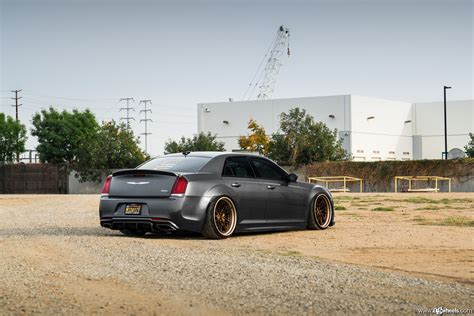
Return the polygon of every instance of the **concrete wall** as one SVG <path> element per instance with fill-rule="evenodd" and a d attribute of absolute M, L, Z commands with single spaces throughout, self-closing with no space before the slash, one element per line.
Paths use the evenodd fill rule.
<path fill-rule="evenodd" d="M 399 160 L 411 160 L 413 157 L 412 146 L 412 123 L 407 121 L 412 121 L 412 112 L 410 103 L 385 100 L 360 96 L 351 95 L 351 118 L 352 154 L 355 161 Z"/>
<path fill-rule="evenodd" d="M 444 148 L 444 102 L 430 102 L 428 103 L 417 103 L 413 104 L 413 109 L 415 117 L 414 131 L 413 134 L 419 137 L 420 148 L 418 154 L 414 159 L 441 159 Z M 474 100 L 466 100 L 462 101 L 448 101 L 447 106 L 448 145 L 448 151 L 454 148 L 458 148 L 463 150 L 469 141 L 469 132 L 474 132 Z"/>
<path fill-rule="evenodd" d="M 241 149 L 238 145 L 238 138 L 249 133 L 247 126 L 249 120 L 254 119 L 262 126 L 264 127 L 268 135 L 278 132 L 281 113 L 297 107 L 304 109 L 318 121 L 324 122 L 329 128 L 333 129 L 337 128 L 341 132 L 350 131 L 350 118 L 349 95 L 342 95 L 340 96 L 314 97 L 252 101 L 234 102 L 208 103 L 198 104 L 198 132 L 210 132 L 218 135 L 218 139 L 224 142 L 226 150 L 230 151 Z M 345 142 L 348 147 L 351 142 Z M 335 116 L 331 119 L 329 115 Z M 350 150 L 349 146 L 346 150 Z"/>
<path fill-rule="evenodd" d="M 73 172 L 72 171 L 69 175 L 68 180 L 68 186 L 69 188 L 68 193 L 71 194 L 99 194 L 101 193 L 102 187 L 106 177 L 104 175 L 104 177 L 99 183 L 91 182 L 79 182 L 79 179 L 74 176 L 77 175 Z"/>

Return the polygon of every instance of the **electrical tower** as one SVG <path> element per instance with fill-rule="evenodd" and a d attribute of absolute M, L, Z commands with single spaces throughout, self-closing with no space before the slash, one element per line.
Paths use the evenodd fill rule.
<path fill-rule="evenodd" d="M 126 122 L 127 129 L 130 129 L 130 120 L 136 120 L 132 117 L 130 117 L 130 110 L 131 110 L 135 111 L 134 107 L 130 106 L 130 101 L 135 101 L 134 98 L 129 97 L 127 98 L 122 98 L 118 101 L 120 102 L 125 100 L 127 104 L 126 107 L 122 107 L 119 111 L 125 110 L 126 112 L 126 117 L 121 117 L 120 120 L 125 120 Z"/>
<path fill-rule="evenodd" d="M 278 29 L 276 34 L 269 48 L 251 81 L 243 97 L 244 100 L 248 95 L 248 100 L 251 99 L 256 89 L 258 89 L 257 99 L 267 99 L 271 98 L 275 88 L 280 69 L 282 65 L 282 60 L 285 53 L 290 57 L 290 29 L 282 25 Z M 262 66 L 265 62 L 265 67 L 261 70 Z"/>
<path fill-rule="evenodd" d="M 15 97 L 10 99 L 15 100 L 15 105 L 11 105 L 16 108 L 16 122 L 20 121 L 19 120 L 19 113 L 18 108 L 23 104 L 19 104 L 18 101 L 23 97 L 18 97 L 18 93 L 22 91 L 22 89 L 18 90 L 11 90 L 11 92 L 15 93 Z"/>
<path fill-rule="evenodd" d="M 147 108 L 147 104 L 149 103 L 152 104 L 151 100 L 142 100 L 138 103 L 140 104 L 143 103 L 144 105 L 144 110 L 140 110 L 139 114 L 140 113 L 144 112 L 144 116 L 145 118 L 140 120 L 140 123 L 143 122 L 145 123 L 145 132 L 140 134 L 145 136 L 145 153 L 148 154 L 147 147 L 147 139 L 148 135 L 153 134 L 148 132 L 148 121 L 154 122 L 151 120 L 153 119 L 149 119 L 147 114 L 148 112 L 152 113 L 152 110 Z"/>

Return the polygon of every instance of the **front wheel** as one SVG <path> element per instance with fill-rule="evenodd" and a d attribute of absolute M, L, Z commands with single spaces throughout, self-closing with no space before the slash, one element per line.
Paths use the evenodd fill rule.
<path fill-rule="evenodd" d="M 235 229 L 237 221 L 237 211 L 234 203 L 229 197 L 225 196 L 221 196 L 214 199 L 209 205 L 207 209 L 206 219 L 204 223 L 202 231 L 202 235 L 207 238 L 214 239 L 220 239 L 225 238 L 231 236 Z"/>
<path fill-rule="evenodd" d="M 318 229 L 320 230 L 325 229 L 330 226 L 331 220 L 333 213 L 332 205 L 329 197 L 324 193 L 318 193 L 313 200 L 309 214 L 308 223 L 308 229 Z"/>

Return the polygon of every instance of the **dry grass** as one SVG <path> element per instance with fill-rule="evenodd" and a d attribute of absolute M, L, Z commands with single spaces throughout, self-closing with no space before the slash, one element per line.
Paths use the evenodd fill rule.
<path fill-rule="evenodd" d="M 288 256 L 292 257 L 299 256 L 303 256 L 301 255 L 303 254 L 298 251 L 289 250 L 284 252 L 279 252 L 278 254 L 282 256 Z"/>
<path fill-rule="evenodd" d="M 474 220 L 470 220 L 469 218 L 461 216 L 450 216 L 443 219 L 431 219 L 420 217 L 415 217 L 414 220 L 416 222 L 420 225 L 439 226 L 444 226 L 467 227 L 474 227 Z"/>
<path fill-rule="evenodd" d="M 372 211 L 387 212 L 393 211 L 396 210 L 392 207 L 377 207 L 373 209 L 372 210 Z"/>

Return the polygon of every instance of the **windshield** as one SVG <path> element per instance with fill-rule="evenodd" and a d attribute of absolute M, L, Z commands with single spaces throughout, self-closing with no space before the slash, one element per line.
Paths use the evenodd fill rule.
<path fill-rule="evenodd" d="M 168 157 L 164 156 L 162 157 L 158 157 L 151 160 L 138 167 L 138 169 L 158 170 L 184 173 L 185 172 L 196 172 L 200 170 L 211 158 L 207 157 L 189 157 L 184 156 L 180 157 L 178 156 Z"/>

